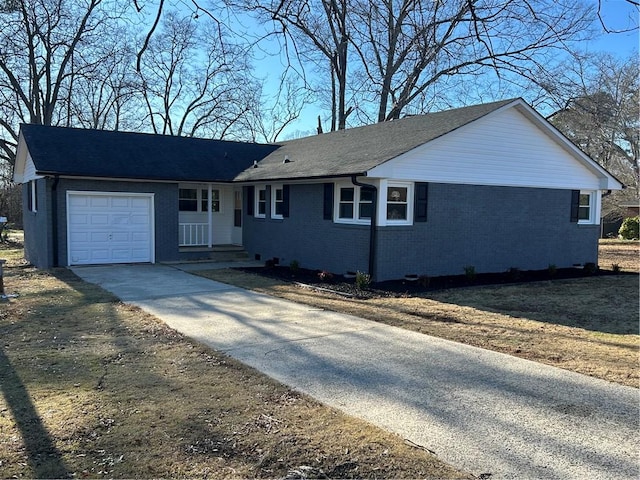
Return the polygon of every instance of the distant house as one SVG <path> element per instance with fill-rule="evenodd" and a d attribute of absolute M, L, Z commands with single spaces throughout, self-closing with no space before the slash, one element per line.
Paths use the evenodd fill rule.
<path fill-rule="evenodd" d="M 182 261 L 197 258 L 230 245 L 240 246 L 256 259 L 278 258 L 282 264 L 297 260 L 301 266 L 339 273 L 358 270 L 369 272 L 377 280 L 400 278 L 407 274 L 445 275 L 463 273 L 463 267 L 473 265 L 477 272 L 503 271 L 509 268 L 543 269 L 552 264 L 560 268 L 597 261 L 601 192 L 622 188 L 622 184 L 570 142 L 521 99 L 511 99 L 329 133 L 271 145 L 29 125 L 22 125 L 13 180 L 24 184 L 25 253 L 29 261 L 40 268 L 86 264 Z"/>
<path fill-rule="evenodd" d="M 626 203 L 619 205 L 624 208 L 625 208 L 625 218 L 630 217 L 634 217 L 640 215 L 640 201 L 636 201 L 635 203 Z"/>

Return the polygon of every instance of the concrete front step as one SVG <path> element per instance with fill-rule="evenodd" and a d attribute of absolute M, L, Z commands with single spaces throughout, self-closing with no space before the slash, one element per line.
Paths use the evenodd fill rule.
<path fill-rule="evenodd" d="M 227 245 L 219 245 L 210 249 L 206 247 L 181 247 L 180 252 L 181 262 L 203 261 L 212 262 L 222 262 L 245 261 L 249 260 L 248 252 L 241 246 Z"/>

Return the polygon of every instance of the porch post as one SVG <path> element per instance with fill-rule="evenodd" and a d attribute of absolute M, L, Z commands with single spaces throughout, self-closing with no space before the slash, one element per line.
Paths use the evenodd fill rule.
<path fill-rule="evenodd" d="M 208 185 L 208 203 L 207 207 L 208 215 L 208 248 L 212 248 L 213 243 L 212 239 L 213 235 L 212 214 L 212 186 L 210 182 Z"/>

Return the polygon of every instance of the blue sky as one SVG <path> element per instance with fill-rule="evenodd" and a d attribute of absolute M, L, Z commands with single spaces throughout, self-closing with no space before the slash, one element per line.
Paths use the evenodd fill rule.
<path fill-rule="evenodd" d="M 639 21 L 637 8 L 635 8 L 625 0 L 602 0 L 601 15 L 605 24 L 609 30 L 626 30 L 636 28 L 633 31 L 624 33 L 604 33 L 597 39 L 593 41 L 590 47 L 594 51 L 605 51 L 625 58 L 635 52 L 637 54 L 639 48 L 640 40 L 638 29 Z"/>
<path fill-rule="evenodd" d="M 634 54 L 637 58 L 640 45 L 640 37 L 638 29 L 639 21 L 638 9 L 625 0 L 601 0 L 600 14 L 608 30 L 612 32 L 625 31 L 621 33 L 606 33 L 603 28 L 599 19 L 594 17 L 594 27 L 602 33 L 584 46 L 587 51 L 592 53 L 601 52 L 609 53 L 624 59 L 628 58 Z M 282 140 L 296 136 L 314 134 L 317 123 L 317 117 L 320 113 L 323 118 L 323 125 L 326 129 L 328 125 L 326 118 L 329 112 L 314 104 L 306 107 L 299 119 L 288 126 L 278 139 Z M 266 61 L 269 65 L 264 73 L 269 77 L 277 75 L 276 71 L 278 67 L 277 63 L 273 59 Z M 584 0 L 596 5 L 598 0 Z M 264 72 L 257 71 L 259 77 Z"/>

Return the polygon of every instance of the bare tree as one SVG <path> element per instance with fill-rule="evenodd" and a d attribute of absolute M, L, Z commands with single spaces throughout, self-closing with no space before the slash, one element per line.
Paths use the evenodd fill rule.
<path fill-rule="evenodd" d="M 609 55 L 602 55 L 575 63 L 573 72 L 568 68 L 552 90 L 558 100 L 562 91 L 566 97 L 559 109 L 550 117 L 550 121 L 587 154 L 618 177 L 628 188 L 620 194 L 633 201 L 640 197 L 640 84 L 638 67 L 634 57 L 621 61 Z"/>
<path fill-rule="evenodd" d="M 0 109 L 0 159 L 13 165 L 18 135 L 18 122 L 24 122 L 49 125 L 67 122 L 67 114 L 63 109 L 73 75 L 82 74 L 80 66 L 72 69 L 73 58 L 78 50 L 98 43 L 101 38 L 107 37 L 108 25 L 121 14 L 116 1 L 110 2 L 108 11 L 102 8 L 102 0 L 4 0 L 0 13 Z"/>
<path fill-rule="evenodd" d="M 419 0 L 386 0 L 375 2 L 353 0 L 351 39 L 372 86 L 378 106 L 377 121 L 399 118 L 404 109 L 425 92 L 452 78 L 477 75 L 489 71 L 499 76 L 514 75 L 529 77 L 552 61 L 555 55 L 568 49 L 569 42 L 579 39 L 588 31 L 593 15 L 590 7 L 579 1 L 569 0 L 552 1 L 542 0 L 452 0 L 447 2 Z"/>
<path fill-rule="evenodd" d="M 116 35 L 108 39 L 102 44 L 74 55 L 71 68 L 72 74 L 66 90 L 65 106 L 68 125 L 81 126 L 87 128 L 116 130 L 141 128 L 143 105 L 139 96 L 138 79 L 133 68 L 135 61 L 135 50 L 126 43 L 113 39 L 126 37 L 129 33 L 124 28 L 120 28 Z M 89 65 L 85 68 L 81 67 L 78 74 L 74 70 L 77 63 Z"/>
<path fill-rule="evenodd" d="M 311 94 L 293 77 L 285 75 L 281 80 L 280 84 L 275 90 L 275 94 L 269 94 L 263 91 L 262 92 L 260 105 L 253 109 L 249 115 L 246 122 L 251 134 L 250 139 L 254 141 L 269 142 L 277 142 L 286 127 L 299 118 L 304 105 L 310 101 Z"/>
<path fill-rule="evenodd" d="M 286 47 L 292 45 L 285 51 L 294 53 L 295 59 L 289 58 L 289 62 L 311 62 L 321 72 L 322 82 L 330 84 L 331 130 L 344 129 L 348 117 L 354 109 L 353 105 L 347 108 L 348 80 L 348 61 L 349 41 L 348 20 L 349 0 L 275 0 L 269 1 L 255 0 L 231 1 L 227 2 L 233 7 L 255 14 L 259 20 L 265 24 L 272 22 L 273 32 L 281 37 Z"/>
<path fill-rule="evenodd" d="M 230 41 L 219 24 L 205 26 L 206 19 L 196 19 L 191 15 L 184 16 L 172 11 L 166 11 L 164 21 L 149 42 L 147 53 L 142 58 L 140 66 L 140 85 L 147 111 L 148 122 L 155 133 L 190 136 L 211 136 L 222 138 L 237 135 L 249 111 L 259 105 L 257 97 L 259 90 L 254 79 L 250 77 L 251 68 L 245 51 L 238 45 Z"/>

